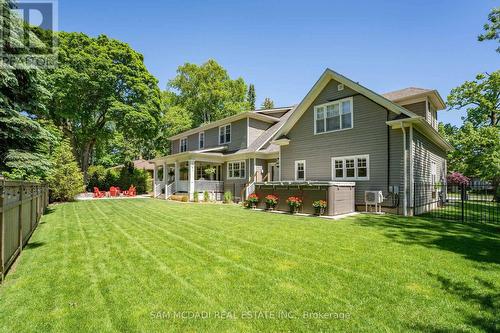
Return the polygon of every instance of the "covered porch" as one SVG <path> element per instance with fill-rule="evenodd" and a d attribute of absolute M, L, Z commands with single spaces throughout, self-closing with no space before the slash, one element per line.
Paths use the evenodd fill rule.
<path fill-rule="evenodd" d="M 186 156 L 166 156 L 168 157 L 153 160 L 154 166 L 154 197 L 162 197 L 167 199 L 172 195 L 178 193 L 183 193 L 188 195 L 190 201 L 195 200 L 195 196 L 208 191 L 211 198 L 215 200 L 221 200 L 224 191 L 223 172 L 223 163 L 220 154 L 212 154 L 215 156 L 209 156 L 197 154 L 190 154 Z"/>

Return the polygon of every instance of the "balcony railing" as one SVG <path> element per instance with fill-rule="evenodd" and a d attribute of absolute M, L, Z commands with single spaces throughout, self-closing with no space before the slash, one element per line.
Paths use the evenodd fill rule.
<path fill-rule="evenodd" d="M 222 181 L 200 180 L 195 180 L 195 186 L 194 191 L 197 192 L 202 192 L 206 191 L 211 192 L 224 192 L 224 182 Z M 177 192 L 188 192 L 189 182 L 190 181 L 183 180 L 179 181 L 178 181 L 175 187 Z"/>

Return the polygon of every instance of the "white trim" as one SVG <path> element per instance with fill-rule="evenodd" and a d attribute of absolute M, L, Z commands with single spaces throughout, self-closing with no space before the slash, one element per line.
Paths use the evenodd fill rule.
<path fill-rule="evenodd" d="M 278 161 L 278 180 L 281 181 L 282 177 L 282 161 L 281 146 L 279 146 L 279 150 Z"/>
<path fill-rule="evenodd" d="M 307 177 L 306 176 L 306 160 L 296 160 L 294 163 L 294 175 L 295 181 L 305 181 Z M 297 178 L 298 166 L 300 163 L 304 165 L 303 166 L 304 178 L 302 179 Z"/>
<path fill-rule="evenodd" d="M 225 124 L 218 127 L 218 136 L 219 144 L 226 144 L 231 143 L 232 137 L 232 127 L 230 122 L 229 124 Z M 230 137 L 229 141 L 222 142 L 220 141 L 221 137 L 220 134 L 220 129 L 223 128 L 227 128 L 225 127 L 229 126 L 229 137 Z M 226 139 L 226 133 L 224 130 L 224 139 Z"/>
<path fill-rule="evenodd" d="M 179 153 L 187 152 L 188 150 L 188 137 L 184 137 L 179 139 Z M 186 140 L 186 150 L 182 151 L 182 141 L 185 140 Z"/>
<path fill-rule="evenodd" d="M 335 157 L 331 157 L 331 179 L 336 181 L 341 180 L 346 181 L 350 180 L 361 181 L 366 181 L 370 180 L 370 154 L 365 154 L 363 155 L 341 156 Z M 366 177 L 358 177 L 358 159 L 366 159 L 366 163 L 367 175 Z M 346 160 L 354 160 L 355 177 L 347 177 Z M 335 161 L 342 161 L 343 177 L 336 177 L 335 172 L 336 170 L 335 165 Z"/>
<path fill-rule="evenodd" d="M 226 179 L 232 179 L 230 180 L 237 179 L 245 179 L 248 172 L 247 169 L 246 160 L 238 160 L 236 161 L 232 161 L 225 163 L 227 164 L 227 168 Z M 241 163 L 243 163 L 245 172 L 245 176 L 244 174 L 243 177 L 230 177 L 229 172 L 229 165 L 232 164 L 233 164 L 233 175 L 234 173 L 234 164 L 236 163 L 240 163 L 240 171 L 241 169 Z"/>
<path fill-rule="evenodd" d="M 353 129 L 354 127 L 354 120 L 353 116 L 354 112 L 353 97 L 349 97 L 347 98 L 341 99 L 334 101 L 321 104 L 315 105 L 313 109 L 314 127 L 314 135 L 317 135 L 341 131 Z M 327 111 L 327 106 L 334 105 L 339 104 L 339 123 L 340 127 L 339 129 L 327 131 L 326 129 Z M 342 128 L 342 103 L 346 101 L 350 101 L 351 127 L 347 128 Z M 317 118 L 316 119 L 317 109 L 321 107 L 325 109 L 323 109 L 324 115 L 324 127 L 325 131 L 318 133 L 316 126 L 317 126 L 316 122 Z"/>
<path fill-rule="evenodd" d="M 196 128 L 179 133 L 168 138 L 170 140 L 176 140 L 182 137 L 191 135 L 197 133 L 202 130 L 206 130 L 220 126 L 224 124 L 234 122 L 242 119 L 248 117 L 262 121 L 272 124 L 277 123 L 280 119 L 278 118 L 259 113 L 250 111 L 248 112 L 244 112 L 231 116 L 206 124 L 200 126 Z"/>
<path fill-rule="evenodd" d="M 245 118 L 247 119 L 246 130 L 246 148 L 248 148 L 250 143 L 249 144 L 250 137 L 249 139 L 250 129 L 249 117 Z"/>
<path fill-rule="evenodd" d="M 403 170 L 404 178 L 404 182 L 403 191 L 404 195 L 403 200 L 403 215 L 405 216 L 409 215 L 407 213 L 407 160 L 406 135 L 406 131 L 404 125 L 403 127 L 403 122 L 401 122 L 401 128 L 403 132 L 403 160 L 404 172 Z"/>
<path fill-rule="evenodd" d="M 205 148 L 205 144 L 206 138 L 205 131 L 202 131 L 198 133 L 198 149 L 203 149 Z M 201 140 L 200 140 L 202 133 L 203 135 L 203 148 L 200 144 Z"/>

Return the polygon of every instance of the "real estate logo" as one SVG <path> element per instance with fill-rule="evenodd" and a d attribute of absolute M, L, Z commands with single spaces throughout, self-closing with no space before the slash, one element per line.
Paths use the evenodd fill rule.
<path fill-rule="evenodd" d="M 0 5 L 0 58 L 4 64 L 16 68 L 52 68 L 56 66 L 57 62 L 57 40 L 56 36 L 57 26 L 57 0 L 22 0 L 18 1 L 7 1 L 7 5 Z"/>

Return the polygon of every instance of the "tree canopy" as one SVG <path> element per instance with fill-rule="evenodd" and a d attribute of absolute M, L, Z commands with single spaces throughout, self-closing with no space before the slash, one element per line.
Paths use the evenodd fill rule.
<path fill-rule="evenodd" d="M 160 115 L 159 91 L 156 79 L 149 73 L 144 64 L 142 55 L 132 49 L 126 44 L 103 35 L 93 38 L 81 33 L 59 33 L 59 66 L 48 74 L 49 85 L 52 95 L 46 115 L 64 131 L 65 136 L 71 139 L 72 146 L 84 175 L 90 163 L 90 157 L 96 145 L 112 138 L 120 131 L 128 142 L 135 142 L 138 147 L 156 135 L 157 122 Z"/>
<path fill-rule="evenodd" d="M 476 127 L 485 126 L 497 126 L 499 121 L 500 97 L 500 69 L 491 74 L 485 73 L 478 74 L 475 80 L 467 81 L 460 86 L 452 89 L 447 99 L 449 109 L 460 109 L 465 108 L 467 112 L 465 119 L 470 122 Z"/>
<path fill-rule="evenodd" d="M 247 90 L 247 85 L 241 77 L 235 79 L 231 79 L 227 71 L 214 60 L 211 59 L 201 65 L 187 63 L 178 67 L 176 76 L 168 82 L 169 90 L 174 96 L 175 101 L 171 104 L 185 109 L 192 119 L 192 126 L 196 127 L 204 123 L 208 123 L 232 115 L 249 110 L 250 106 L 245 97 Z"/>
<path fill-rule="evenodd" d="M 262 108 L 265 109 L 270 109 L 274 108 L 274 103 L 272 99 L 268 97 L 266 97 L 263 102 L 262 104 Z"/>
<path fill-rule="evenodd" d="M 500 44 L 500 8 L 493 8 L 491 12 L 489 13 L 488 18 L 488 22 L 483 25 L 484 33 L 478 36 L 478 40 L 481 41 L 491 40 L 496 41 Z M 495 51 L 500 53 L 500 45 Z"/>
<path fill-rule="evenodd" d="M 248 89 L 247 96 L 247 101 L 251 110 L 255 110 L 256 96 L 255 88 L 254 84 L 250 84 Z"/>

